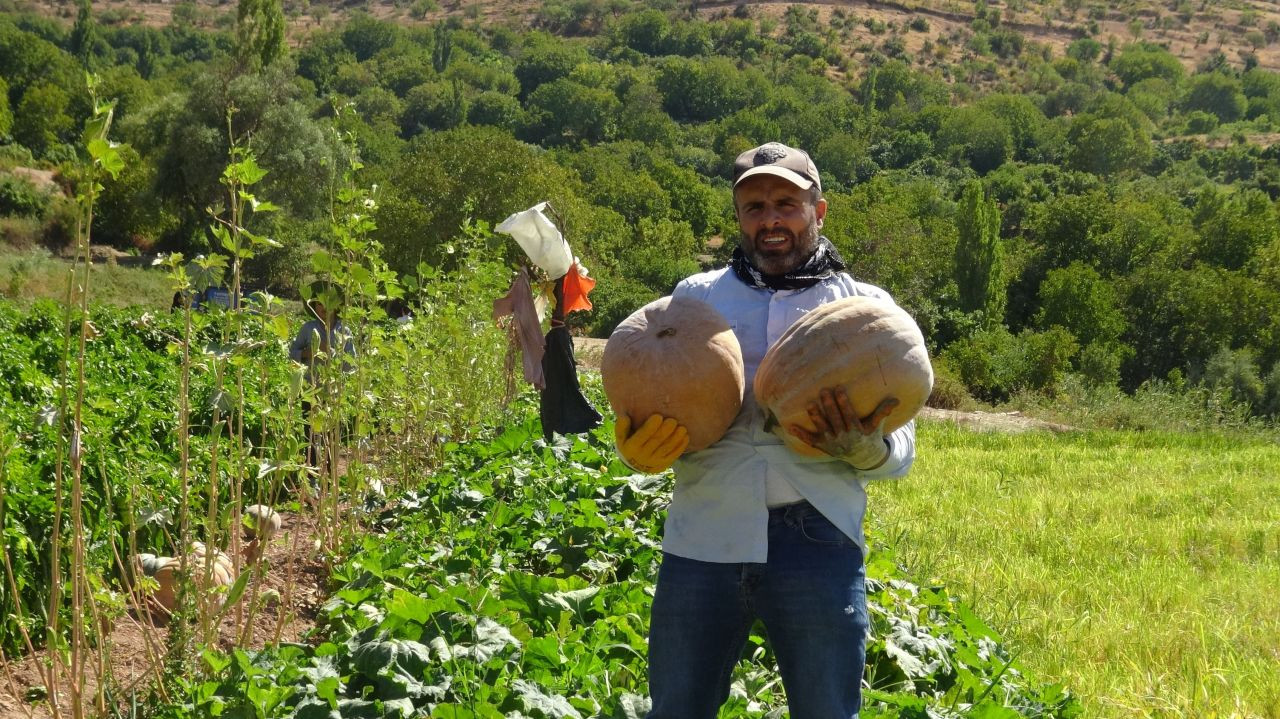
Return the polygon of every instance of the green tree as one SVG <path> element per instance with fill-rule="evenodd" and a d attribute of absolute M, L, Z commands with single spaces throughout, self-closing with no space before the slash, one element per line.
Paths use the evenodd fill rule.
<path fill-rule="evenodd" d="M 1237 79 L 1219 71 L 1195 76 L 1191 79 L 1182 104 L 1186 111 L 1202 111 L 1211 113 L 1217 116 L 1222 123 L 1233 122 L 1244 117 L 1248 107 L 1248 102 Z"/>
<path fill-rule="evenodd" d="M 1068 159 L 1071 166 L 1076 169 L 1101 175 L 1109 175 L 1146 166 L 1153 154 L 1150 137 L 1145 130 L 1126 119 L 1102 116 L 1086 113 L 1075 118 L 1068 131 L 1067 138 L 1069 144 Z"/>
<path fill-rule="evenodd" d="M 1256 255 L 1273 244 L 1277 237 L 1277 220 L 1275 210 L 1268 196 L 1259 190 L 1246 190 L 1234 193 L 1229 193 L 1210 187 L 1201 193 L 1194 211 L 1194 223 L 1199 236 L 1194 255 L 1203 262 L 1233 270 L 1243 269 Z"/>
<path fill-rule="evenodd" d="M 70 114 L 70 95 L 58 85 L 43 84 L 28 88 L 23 94 L 14 113 L 13 138 L 37 155 L 43 155 L 53 146 L 70 140 L 76 123 Z"/>
<path fill-rule="evenodd" d="M 366 12 L 356 12 L 348 21 L 341 31 L 342 44 L 360 61 L 368 60 L 395 45 L 402 33 L 401 29 L 394 23 L 375 18 Z"/>
<path fill-rule="evenodd" d="M 618 116 L 617 136 L 621 139 L 634 140 L 662 146 L 672 145 L 679 127 L 662 108 L 662 96 L 650 77 L 632 83 L 623 91 Z"/>
<path fill-rule="evenodd" d="M 934 103 L 942 104 L 948 101 L 950 93 L 945 84 L 938 78 L 913 69 L 904 61 L 895 59 L 878 66 L 870 67 L 859 86 L 859 97 L 864 106 L 883 111 L 899 105 L 915 111 Z"/>
<path fill-rule="evenodd" d="M 312 82 L 320 93 L 330 93 L 334 88 L 334 79 L 340 66 L 356 63 L 355 55 L 346 47 L 340 34 L 332 31 L 318 31 L 310 34 L 294 54 L 298 75 Z M 408 90 L 393 87 L 399 95 Z M 420 84 L 421 80 L 408 86 Z"/>
<path fill-rule="evenodd" d="M 954 274 L 959 294 L 960 309 L 967 312 L 981 312 L 988 326 L 999 324 L 1003 321 L 1006 298 L 1006 288 L 1003 273 L 1003 249 L 999 235 L 1000 213 L 994 199 L 988 199 L 980 181 L 970 181 L 963 188 L 956 219 L 958 238 L 954 259 Z"/>
<path fill-rule="evenodd" d="M 1157 45 L 1142 43 L 1136 43 L 1127 46 L 1110 60 L 1109 67 L 1127 87 L 1147 78 L 1158 77 L 1177 83 L 1183 79 L 1185 72 L 1180 60 L 1168 50 Z"/>
<path fill-rule="evenodd" d="M 1073 41 L 1068 47 L 1066 52 L 1068 56 L 1075 59 L 1080 62 L 1092 62 L 1100 56 L 1103 48 L 1102 44 L 1092 38 L 1085 37 Z"/>
<path fill-rule="evenodd" d="M 529 97 L 526 106 L 526 128 L 524 133 L 531 141 L 553 145 L 573 145 L 595 143 L 610 139 L 615 135 L 620 104 L 615 94 L 607 89 L 588 87 L 566 77 L 539 86 Z"/>
<path fill-rule="evenodd" d="M 239 74 L 229 64 L 196 76 L 184 102 L 167 116 L 163 128 L 151 131 L 160 136 L 156 153 L 158 194 L 173 204 L 183 223 L 184 232 L 195 234 L 207 219 L 206 207 L 221 202 L 223 190 L 220 181 L 229 154 L 227 111 L 235 107 L 230 130 L 238 140 L 252 145 L 259 164 L 269 172 L 255 193 L 280 205 L 298 217 L 311 218 L 328 208 L 332 174 L 340 169 L 341 154 L 334 137 L 321 122 L 313 119 L 286 63 L 276 63 L 258 73 Z"/>
<path fill-rule="evenodd" d="M 72 55 L 76 57 L 85 68 L 91 68 L 92 54 L 98 39 L 97 25 L 92 13 L 92 7 L 91 0 L 79 0 L 76 19 L 69 39 L 68 48 Z"/>
<path fill-rule="evenodd" d="M 1280 327 L 1272 318 L 1274 308 L 1280 306 L 1280 291 L 1239 272 L 1197 264 L 1188 269 L 1143 268 L 1128 280 L 1125 302 L 1130 318 L 1125 343 L 1141 350 L 1125 366 L 1125 382 L 1130 389 L 1149 378 L 1165 378 L 1172 369 L 1195 375 L 1223 346 L 1236 348 L 1251 347 L 1273 355 L 1280 341 L 1276 334 Z M 1275 361 L 1268 355 L 1264 360 Z"/>
<path fill-rule="evenodd" d="M 943 123 L 936 137 L 936 146 L 948 155 L 964 162 L 980 174 L 985 174 L 997 168 L 1012 157 L 1014 152 L 1014 139 L 1007 122 L 981 107 L 965 106 L 953 110 Z"/>
<path fill-rule="evenodd" d="M 285 54 L 287 48 L 285 42 L 285 21 L 281 0 L 239 0 L 237 9 L 236 32 L 236 51 L 241 62 L 247 67 L 256 69 L 267 67 Z"/>
<path fill-rule="evenodd" d="M 977 104 L 1004 122 L 1008 130 L 1012 144 L 1013 153 L 1019 159 L 1028 159 L 1044 144 L 1046 117 L 1032 100 L 1024 95 L 1002 94 L 985 95 Z"/>
<path fill-rule="evenodd" d="M 1256 364 L 1254 352 L 1247 348 L 1235 349 L 1224 347 L 1212 355 L 1206 364 L 1203 379 L 1203 383 L 1210 391 L 1228 401 L 1248 407 L 1256 413 L 1261 412 L 1266 396 L 1266 389 Z"/>
<path fill-rule="evenodd" d="M 453 50 L 453 31 L 443 22 L 439 22 L 433 28 L 432 66 L 436 73 L 443 73 L 449 66 Z"/>
<path fill-rule="evenodd" d="M 1068 329 L 1080 343 L 1111 342 L 1118 340 L 1126 329 L 1126 323 L 1120 307 L 1118 294 L 1113 285 L 1091 267 L 1077 260 L 1067 267 L 1051 270 L 1040 285 L 1039 308 L 1036 317 L 1036 325 L 1043 330 L 1056 325 Z"/>
<path fill-rule="evenodd" d="M 14 115 L 9 99 L 9 86 L 2 75 L 0 77 L 0 137 L 8 136 L 13 128 Z"/>
<path fill-rule="evenodd" d="M 588 199 L 595 204 L 609 208 L 620 214 L 630 224 L 634 225 L 645 217 L 655 220 L 668 220 L 671 212 L 670 198 L 664 188 L 649 175 L 644 166 L 645 160 L 643 147 L 639 152 L 631 152 L 636 146 L 630 143 L 590 147 L 568 159 L 567 164 L 578 172 Z"/>
<path fill-rule="evenodd" d="M 954 204 L 939 184 L 930 179 L 881 174 L 846 191 L 830 190 L 826 192 L 829 208 L 823 231 L 841 251 L 853 275 L 890 289 L 898 303 L 910 309 L 920 322 L 931 343 L 945 338 L 936 321 L 944 303 L 955 303 L 954 258 L 956 243 L 956 226 Z"/>
<path fill-rule="evenodd" d="M 623 16 L 614 26 L 612 33 L 613 42 L 651 56 L 656 56 L 664 54 L 667 38 L 671 30 L 669 21 L 664 13 L 656 9 L 650 8 Z"/>
<path fill-rule="evenodd" d="M 600 220 L 584 209 L 575 175 L 544 153 L 497 129 L 489 127 L 464 127 L 421 135 L 389 173 L 398 180 L 387 187 L 378 207 L 376 237 L 385 247 L 388 264 L 398 271 L 413 272 L 420 261 L 442 269 L 452 267 L 456 259 L 447 248 L 466 218 L 475 217 L 497 223 L 510 214 L 546 200 L 568 221 L 562 228 L 575 251 L 580 253 L 594 238 L 593 226 Z M 607 232 L 627 234 L 620 218 Z M 518 256 L 513 243 L 501 247 L 514 261 Z M 617 218 L 616 212 L 596 211 Z"/>
<path fill-rule="evenodd" d="M 401 123 L 404 137 L 408 138 L 427 130 L 449 129 L 463 124 L 467 117 L 467 103 L 459 81 L 455 80 L 451 82 L 435 81 L 429 82 L 411 89 L 405 97 Z"/>
<path fill-rule="evenodd" d="M 669 57 L 664 59 L 659 67 L 656 84 L 663 97 L 663 107 L 675 120 L 690 121 L 703 121 L 723 118 L 749 105 L 753 95 L 756 78 L 741 70 L 728 58 L 693 59 L 678 57 Z"/>
<path fill-rule="evenodd" d="M 541 85 L 568 76 L 579 64 L 588 60 L 586 52 L 579 46 L 557 40 L 547 40 L 526 50 L 516 63 L 514 72 L 520 84 L 520 95 L 523 100 Z"/>
<path fill-rule="evenodd" d="M 489 125 L 507 130 L 513 130 L 519 122 L 522 115 L 522 109 L 519 102 L 515 97 L 494 91 L 485 91 L 473 98 L 469 105 L 467 118 L 468 122 L 474 125 Z"/>

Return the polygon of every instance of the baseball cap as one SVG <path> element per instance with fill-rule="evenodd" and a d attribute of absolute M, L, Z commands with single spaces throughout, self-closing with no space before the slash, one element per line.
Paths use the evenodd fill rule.
<path fill-rule="evenodd" d="M 737 158 L 734 165 L 734 183 L 735 187 L 745 179 L 760 174 L 770 174 L 786 179 L 800 188 L 806 190 L 815 185 L 821 192 L 821 184 L 818 170 L 810 157 L 805 151 L 787 146 L 778 142 L 771 142 L 741 153 Z"/>

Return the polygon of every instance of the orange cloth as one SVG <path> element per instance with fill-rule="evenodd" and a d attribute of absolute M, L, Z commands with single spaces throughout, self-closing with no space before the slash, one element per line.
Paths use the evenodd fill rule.
<path fill-rule="evenodd" d="M 567 315 L 570 312 L 577 310 L 592 310 L 592 305 L 588 298 L 588 294 L 593 290 L 596 284 L 595 280 L 580 273 L 576 261 L 570 268 L 563 280 L 563 313 Z"/>

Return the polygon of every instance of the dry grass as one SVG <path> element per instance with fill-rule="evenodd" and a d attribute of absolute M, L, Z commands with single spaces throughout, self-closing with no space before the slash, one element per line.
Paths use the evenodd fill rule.
<path fill-rule="evenodd" d="M 1165 45 L 1191 69 L 1214 52 L 1221 51 L 1234 66 L 1243 65 L 1242 53 L 1253 51 L 1261 68 L 1280 71 L 1280 41 L 1253 48 L 1249 33 L 1265 31 L 1270 22 L 1280 23 L 1280 5 L 1262 0 L 1240 0 L 1218 3 L 1190 2 L 1180 14 L 1175 3 L 1152 0 L 1137 0 L 1124 10 L 1109 2 L 1091 13 L 1088 2 L 1073 14 L 1061 0 L 990 1 L 987 6 L 1000 11 L 1002 23 L 1022 33 L 1029 42 L 1049 46 L 1058 57 L 1070 42 L 1095 26 L 1092 37 L 1106 44 L 1111 37 L 1120 45 L 1139 39 Z M 815 7 L 823 24 L 828 26 L 835 12 L 902 26 L 917 14 L 929 20 L 929 31 L 905 33 L 906 50 L 916 56 L 928 40 L 936 45 L 938 38 L 968 34 L 976 5 L 969 0 L 825 0 L 813 2 L 762 2 L 751 0 L 698 3 L 699 12 L 704 18 L 732 13 L 737 5 L 746 3 L 752 16 L 780 18 L 790 5 Z M 527 27 L 543 4 L 537 0 L 438 0 L 436 8 L 415 20 L 406 2 L 398 6 L 390 0 L 373 0 L 353 7 L 367 8 L 372 15 L 405 24 L 430 24 L 448 16 L 457 16 L 474 23 Z M 138 0 L 100 0 L 94 3 L 96 13 L 130 17 L 132 21 L 155 26 L 168 24 L 174 4 Z M 312 1 L 308 11 L 289 18 L 289 32 L 293 44 L 318 29 L 340 23 L 349 11 L 340 2 Z M 76 12 L 73 0 L 26 0 L 25 8 L 72 22 Z M 196 0 L 211 25 L 219 15 L 234 13 L 234 5 L 212 0 Z M 888 35 L 874 36 L 861 27 L 849 37 L 846 50 L 868 41 L 878 46 Z M 958 60 L 961 51 L 954 46 L 943 62 Z"/>

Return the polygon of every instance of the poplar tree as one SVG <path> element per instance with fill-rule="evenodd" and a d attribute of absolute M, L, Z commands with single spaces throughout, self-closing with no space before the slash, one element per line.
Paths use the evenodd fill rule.
<path fill-rule="evenodd" d="M 69 40 L 69 52 L 78 59 L 85 68 L 90 69 L 91 56 L 98 38 L 96 23 L 92 15 L 92 9 L 90 0 L 80 0 L 76 19 Z"/>
<path fill-rule="evenodd" d="M 999 238 L 1000 213 L 995 201 L 987 198 L 980 182 L 975 180 L 966 184 L 962 192 L 957 218 L 959 236 L 955 253 L 954 270 L 961 310 L 968 312 L 982 312 L 987 327 L 999 324 L 1003 321 L 1006 299 L 1003 275 L 1003 249 Z"/>
<path fill-rule="evenodd" d="M 237 53 L 241 63 L 255 70 L 267 67 L 286 52 L 285 35 L 285 20 L 281 0 L 239 0 L 236 25 Z"/>

